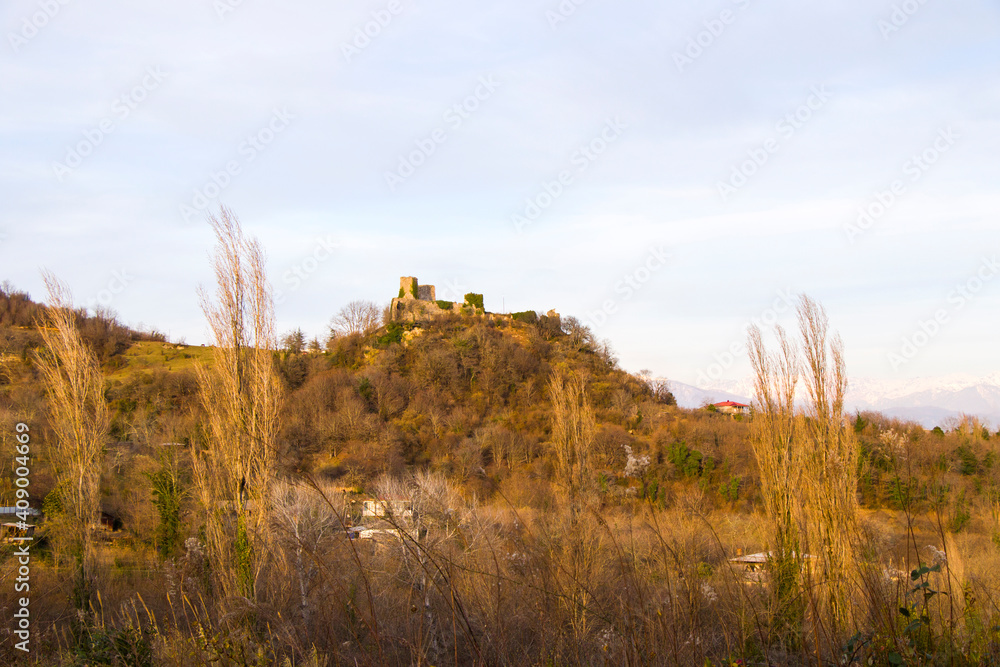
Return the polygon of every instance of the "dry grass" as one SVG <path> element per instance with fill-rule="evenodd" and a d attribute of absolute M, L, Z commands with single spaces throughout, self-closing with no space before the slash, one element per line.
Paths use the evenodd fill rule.
<path fill-rule="evenodd" d="M 32 610 L 37 664 L 92 665 L 706 665 L 998 665 L 1000 610 L 1000 496 L 997 475 L 984 463 L 997 447 L 972 420 L 942 437 L 870 415 L 848 431 L 841 413 L 845 377 L 841 349 L 817 303 L 802 301 L 798 344 L 779 331 L 777 351 L 768 351 L 758 330 L 750 335 L 761 406 L 750 424 L 718 415 L 631 403 L 624 385 L 559 355 L 515 388 L 524 406 L 489 414 L 481 385 L 459 402 L 460 368 L 451 348 L 466 349 L 474 333 L 458 344 L 431 330 L 404 350 L 389 348 L 356 376 L 342 370 L 318 375 L 305 384 L 293 418 L 327 435 L 335 455 L 323 460 L 348 470 L 335 486 L 304 473 L 278 472 L 274 450 L 280 395 L 273 387 L 273 328 L 260 247 L 244 238 L 236 220 L 225 210 L 216 222 L 218 291 L 205 309 L 217 337 L 210 368 L 201 369 L 201 408 L 191 412 L 198 507 L 184 514 L 184 547 L 175 558 L 164 559 L 152 550 L 155 521 L 147 492 L 124 492 L 156 467 L 148 446 L 103 467 L 114 507 L 145 504 L 143 521 L 130 521 L 134 534 L 92 549 L 92 603 L 75 610 L 66 570 L 41 547 L 32 560 Z M 415 513 L 384 518 L 378 539 L 348 539 L 346 528 L 361 518 L 354 487 L 407 499 Z M 646 495 L 646 479 L 621 477 L 623 443 L 651 457 L 663 495 Z M 663 458 L 682 440 L 727 466 L 691 475 Z M 0 616 L 14 613 L 16 561 L 0 546 Z M 873 494 L 878 511 L 856 509 L 857 469 L 885 473 Z M 764 572 L 748 573 L 728 559 L 768 549 L 779 555 Z M 168 420 L 134 426 L 144 442 L 178 441 Z M 428 459 L 408 468 L 401 463 L 420 433 L 428 433 Z M 393 366 L 405 366 L 428 392 L 414 397 Z M 812 396 L 804 414 L 791 401 L 797 382 L 804 382 Z M 478 367 L 484 375 L 513 348 L 498 345 Z M 739 500 L 725 499 L 716 486 L 739 476 Z M 953 470 L 959 443 L 978 473 Z M 164 355 L 139 347 L 133 369 Z M 3 664 L 16 659 L 6 642 L 0 650 Z M 856 434 L 866 449 L 859 467 Z"/>
<path fill-rule="evenodd" d="M 125 380 L 137 373 L 148 371 L 166 371 L 171 372 L 190 371 L 194 372 L 199 366 L 209 368 L 214 362 L 214 351 L 213 347 L 191 346 L 179 346 L 153 341 L 136 341 L 122 355 L 123 361 L 122 366 L 106 377 L 110 380 Z"/>

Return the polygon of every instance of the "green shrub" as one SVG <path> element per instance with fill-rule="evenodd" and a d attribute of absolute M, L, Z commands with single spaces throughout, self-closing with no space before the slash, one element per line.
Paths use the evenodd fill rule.
<path fill-rule="evenodd" d="M 471 306 L 475 309 L 484 310 L 483 294 L 467 293 L 464 298 L 465 299 L 465 303 Z"/>
<path fill-rule="evenodd" d="M 62 496 L 58 487 L 51 491 L 44 497 L 42 507 L 43 514 L 50 519 L 64 512 Z"/>
<path fill-rule="evenodd" d="M 435 302 L 438 307 L 444 310 L 451 310 L 455 304 L 453 302 L 444 300 L 436 300 Z"/>
<path fill-rule="evenodd" d="M 968 524 L 971 520 L 971 516 L 965 500 L 965 492 L 960 493 L 955 505 L 954 512 L 949 523 L 949 529 L 955 533 L 961 532 Z"/>
<path fill-rule="evenodd" d="M 963 475 L 970 476 L 976 474 L 980 469 L 980 465 L 978 460 L 974 453 L 966 446 L 962 445 L 954 451 L 959 460 L 959 472 Z"/>
<path fill-rule="evenodd" d="M 902 510 L 912 506 L 912 505 L 918 498 L 918 489 L 919 485 L 916 480 L 905 480 L 896 475 L 890 482 L 888 490 L 888 499 L 889 503 L 892 508 Z"/>
<path fill-rule="evenodd" d="M 719 490 L 720 495 L 729 502 L 736 502 L 739 498 L 740 477 L 733 477 L 727 482 L 720 485 Z"/>
<path fill-rule="evenodd" d="M 406 295 L 405 294 L 404 290 L 401 286 L 398 293 L 398 298 L 402 298 Z"/>
<path fill-rule="evenodd" d="M 159 516 L 159 523 L 156 530 L 157 551 L 164 560 L 173 556 L 181 541 L 181 503 L 184 492 L 179 476 L 165 462 L 157 472 L 144 472 L 151 485 L 151 491 L 154 499 L 153 504 Z"/>
<path fill-rule="evenodd" d="M 516 312 L 511 315 L 512 319 L 529 324 L 535 324 L 538 320 L 537 315 L 535 311 L 527 310 L 529 311 Z"/>
<path fill-rule="evenodd" d="M 147 629 L 130 625 L 120 629 L 88 623 L 80 631 L 76 646 L 70 648 L 70 653 L 74 659 L 70 665 L 128 665 L 138 667 L 151 667 L 156 664 L 153 641 L 154 635 Z"/>
<path fill-rule="evenodd" d="M 359 394 L 367 403 L 371 404 L 373 401 L 374 391 L 370 381 L 366 376 L 359 381 L 357 389 Z"/>
<path fill-rule="evenodd" d="M 705 456 L 702 462 L 702 470 L 705 475 L 710 474 L 715 468 L 715 459 L 710 456 Z"/>
<path fill-rule="evenodd" d="M 401 343 L 404 328 L 399 322 L 390 322 L 386 327 L 386 333 L 376 339 L 377 346 L 386 347 L 393 343 Z"/>
<path fill-rule="evenodd" d="M 410 291 L 412 296 L 415 298 L 419 298 L 418 290 L 418 286 L 415 280 L 411 285 Z"/>
<path fill-rule="evenodd" d="M 862 418 L 860 414 L 857 414 L 854 423 L 854 430 L 856 434 L 862 433 L 868 424 L 868 420 Z"/>
<path fill-rule="evenodd" d="M 702 473 L 703 465 L 703 456 L 701 452 L 689 448 L 684 441 L 671 444 L 668 454 L 668 460 L 675 465 L 680 473 L 686 477 L 697 477 Z M 709 457 L 708 461 L 710 466 L 714 468 L 714 461 Z"/>

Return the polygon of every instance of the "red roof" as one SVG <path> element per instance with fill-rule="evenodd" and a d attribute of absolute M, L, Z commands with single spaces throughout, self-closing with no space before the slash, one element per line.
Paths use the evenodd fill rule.
<path fill-rule="evenodd" d="M 714 407 L 751 407 L 748 405 L 739 403 L 731 401 L 726 401 L 724 402 L 716 403 Z"/>

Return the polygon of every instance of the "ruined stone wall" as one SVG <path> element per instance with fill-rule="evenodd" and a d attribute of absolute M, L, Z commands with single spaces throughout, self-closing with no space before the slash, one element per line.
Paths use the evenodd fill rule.
<path fill-rule="evenodd" d="M 436 301 L 436 291 L 434 285 L 419 285 L 417 277 L 400 277 L 401 296 L 393 299 L 390 306 L 391 321 L 400 322 L 419 322 L 450 315 L 474 314 L 478 311 L 482 315 L 493 321 L 512 320 L 514 315 L 487 313 L 468 304 L 448 301 Z M 561 329 L 560 315 L 551 309 L 546 315 L 540 316 L 537 320 L 544 330 L 557 331 Z"/>
<path fill-rule="evenodd" d="M 420 322 L 452 314 L 460 314 L 464 312 L 461 304 L 450 302 L 439 302 L 431 300 L 419 300 L 411 298 L 394 298 L 390 306 L 391 320 L 398 322 Z M 439 303 L 452 306 L 443 308 Z"/>
<path fill-rule="evenodd" d="M 402 293 L 399 298 L 408 299 L 418 298 L 419 292 L 419 285 L 416 277 L 400 277 L 400 289 Z"/>

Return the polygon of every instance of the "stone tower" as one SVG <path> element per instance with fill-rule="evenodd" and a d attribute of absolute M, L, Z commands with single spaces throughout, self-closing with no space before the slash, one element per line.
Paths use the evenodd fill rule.
<path fill-rule="evenodd" d="M 419 285 L 417 277 L 400 277 L 400 288 L 403 295 L 399 298 L 408 299 L 414 299 L 430 301 L 436 300 L 436 295 L 435 286 L 431 285 Z"/>
<path fill-rule="evenodd" d="M 417 277 L 400 277 L 400 286 L 401 294 L 400 298 L 407 299 L 411 299 L 418 298 L 413 295 L 419 295 L 419 287 Z"/>

